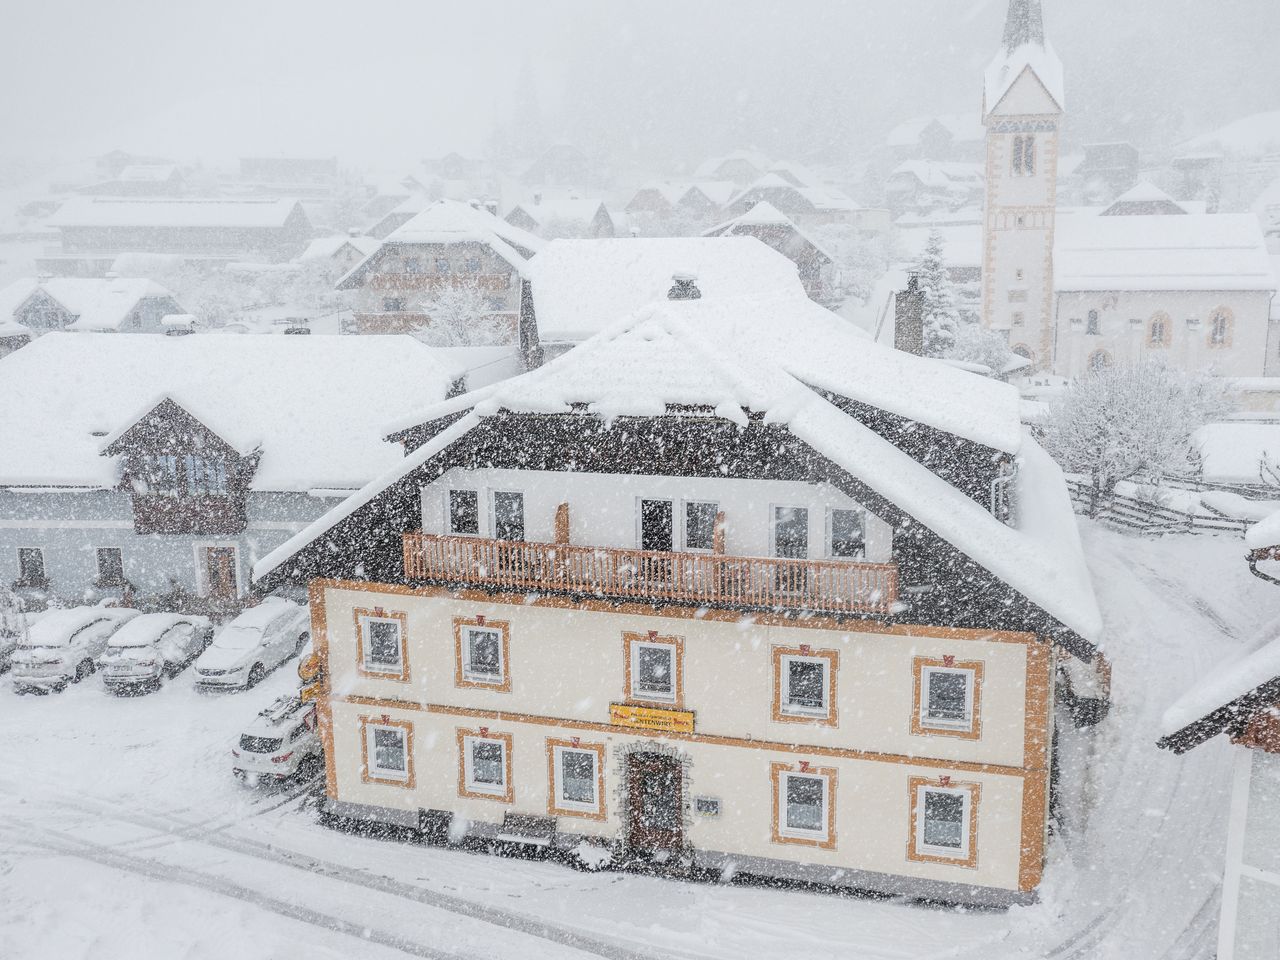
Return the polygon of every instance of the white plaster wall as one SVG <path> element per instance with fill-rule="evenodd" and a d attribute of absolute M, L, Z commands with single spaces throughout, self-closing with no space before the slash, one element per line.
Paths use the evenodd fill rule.
<path fill-rule="evenodd" d="M 1270 293 L 1251 291 L 1135 291 L 1103 292 L 1061 292 L 1056 297 L 1056 373 L 1070 378 L 1087 372 L 1089 356 L 1098 349 L 1107 350 L 1117 364 L 1157 356 L 1185 369 L 1210 370 L 1219 375 L 1238 377 L 1261 377 L 1265 372 L 1268 345 Z M 1230 347 L 1210 347 L 1210 317 L 1217 308 L 1228 308 L 1234 316 Z M 1165 312 L 1170 320 L 1171 342 L 1166 348 L 1148 345 L 1150 322 L 1156 312 Z M 1101 334 L 1086 334 L 1088 311 L 1098 310 Z M 1199 326 L 1189 326 L 1186 321 L 1192 317 L 1200 320 Z M 1076 317 L 1083 321 L 1077 327 L 1070 322 Z M 1143 321 L 1138 324 L 1130 323 L 1134 317 Z"/>
<path fill-rule="evenodd" d="M 828 510 L 859 505 L 830 485 L 783 481 L 514 470 L 470 470 L 454 467 L 433 483 L 421 489 L 423 531 L 434 533 L 447 533 L 448 489 L 474 489 L 481 492 L 480 535 L 492 536 L 492 491 L 516 491 L 524 493 L 526 539 L 533 542 L 553 542 L 555 509 L 564 501 L 570 505 L 570 543 L 615 548 L 639 548 L 639 504 L 641 499 L 674 499 L 676 548 L 683 549 L 683 501 L 715 501 L 726 516 L 726 552 L 734 556 L 772 556 L 772 506 L 806 507 L 809 511 L 809 557 L 815 559 L 829 556 Z M 868 513 L 866 528 L 866 561 L 887 563 L 892 557 L 892 529 L 887 523 Z"/>

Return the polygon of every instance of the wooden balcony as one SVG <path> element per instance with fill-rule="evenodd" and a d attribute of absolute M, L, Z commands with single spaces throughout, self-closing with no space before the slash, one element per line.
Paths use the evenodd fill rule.
<path fill-rule="evenodd" d="M 422 290 L 434 292 L 446 287 L 461 288 L 471 288 L 484 293 L 498 293 L 510 290 L 514 283 L 512 274 L 453 273 L 449 274 L 396 272 L 392 273 L 375 273 L 367 280 L 367 286 L 376 290 Z"/>
<path fill-rule="evenodd" d="M 612 598 L 628 598 L 737 607 L 801 610 L 825 613 L 889 613 L 897 600 L 897 565 L 829 560 L 803 560 L 649 551 L 408 533 L 403 542 L 405 571 L 408 579 L 477 584 L 513 590 L 570 593 Z"/>

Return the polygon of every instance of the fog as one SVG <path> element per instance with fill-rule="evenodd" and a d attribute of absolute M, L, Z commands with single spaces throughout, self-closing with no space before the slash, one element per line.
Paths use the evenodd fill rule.
<path fill-rule="evenodd" d="M 486 153 L 496 128 L 527 153 L 555 139 L 575 142 L 620 165 L 692 165 L 709 152 L 751 146 L 804 160 L 841 160 L 872 147 L 894 123 L 913 115 L 979 109 L 979 71 L 999 43 L 1005 0 L 863 0 L 859 2 L 704 0 L 700 2 L 574 2 L 368 3 L 129 0 L 103 4 L 8 2 L 0 38 L 0 152 L 5 158 L 71 159 L 117 148 L 219 164 L 245 154 L 337 155 L 345 165 L 394 171 L 415 159 L 452 150 Z M 1046 0 L 1046 30 L 1068 68 L 1068 141 L 1128 138 L 1154 150 L 1230 118 L 1280 105 L 1280 71 L 1274 47 L 1280 32 L 1280 4 L 1270 0 Z"/>

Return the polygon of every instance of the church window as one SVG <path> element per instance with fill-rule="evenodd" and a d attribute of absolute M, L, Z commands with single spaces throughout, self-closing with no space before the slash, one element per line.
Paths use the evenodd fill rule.
<path fill-rule="evenodd" d="M 1156 314 L 1151 318 L 1149 329 L 1148 345 L 1154 347 L 1163 347 L 1168 346 L 1171 340 L 1172 325 L 1167 315 L 1161 312 Z"/>
<path fill-rule="evenodd" d="M 1035 138 L 1032 136 L 1026 136 L 1023 140 L 1023 156 L 1022 165 L 1025 176 L 1035 176 L 1036 156 Z"/>
<path fill-rule="evenodd" d="M 1111 354 L 1104 350 L 1097 350 L 1089 355 L 1088 362 L 1088 368 L 1090 372 L 1095 373 L 1101 372 L 1111 366 L 1112 362 Z"/>
<path fill-rule="evenodd" d="M 1100 317 L 1097 310 L 1090 310 L 1088 313 L 1088 318 L 1086 330 L 1086 335 L 1101 335 L 1100 322 Z"/>
<path fill-rule="evenodd" d="M 1209 326 L 1209 346 L 1213 348 L 1222 348 L 1231 346 L 1232 322 L 1233 318 L 1231 312 L 1225 308 L 1217 308 L 1211 316 Z"/>
<path fill-rule="evenodd" d="M 1024 138 L 1021 136 L 1015 136 L 1013 140 L 1012 161 L 1011 171 L 1013 176 L 1019 177 L 1024 175 L 1023 166 L 1023 146 Z"/>

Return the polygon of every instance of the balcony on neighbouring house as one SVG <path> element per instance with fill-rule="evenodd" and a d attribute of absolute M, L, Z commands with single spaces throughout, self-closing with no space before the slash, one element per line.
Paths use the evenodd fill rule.
<path fill-rule="evenodd" d="M 406 533 L 403 544 L 405 572 L 408 579 L 471 584 L 507 589 L 575 594 L 607 598 L 650 600 L 734 607 L 799 610 L 821 613 L 889 613 L 898 599 L 897 565 L 837 560 L 807 560 L 605 548 L 555 543 L 495 540 L 477 537 Z"/>

